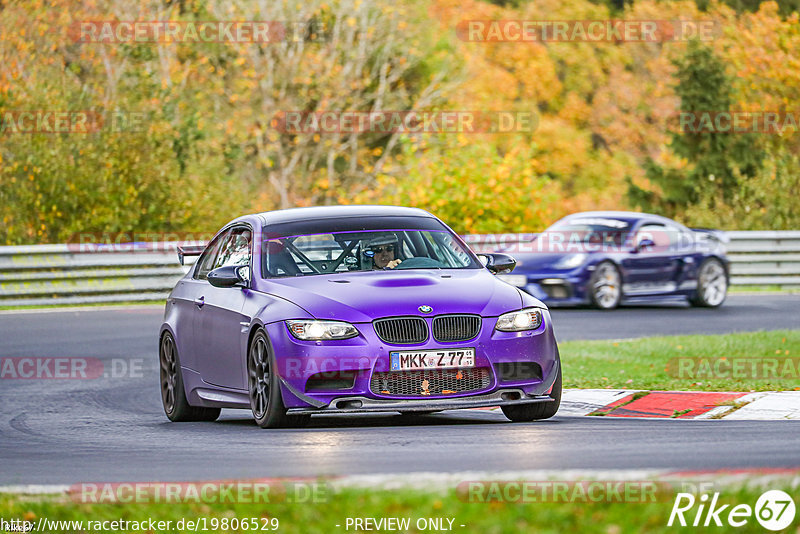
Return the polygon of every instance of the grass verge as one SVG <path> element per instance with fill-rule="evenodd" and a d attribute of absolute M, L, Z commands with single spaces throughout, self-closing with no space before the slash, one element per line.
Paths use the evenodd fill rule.
<path fill-rule="evenodd" d="M 559 344 L 563 368 L 564 386 L 568 388 L 606 388 L 656 390 L 749 391 L 800 390 L 800 330 L 778 330 L 774 331 L 717 335 L 701 335 L 658 337 L 611 341 L 572 341 Z M 776 372 L 771 374 L 770 361 L 777 364 Z"/>
<path fill-rule="evenodd" d="M 748 293 L 758 292 L 775 293 L 788 293 L 793 294 L 800 293 L 800 288 L 796 287 L 790 287 L 778 285 L 737 285 L 729 287 L 729 294 Z"/>
<path fill-rule="evenodd" d="M 49 532 L 98 531 L 86 527 L 86 521 L 171 521 L 171 528 L 149 530 L 154 533 L 195 531 L 186 527 L 186 521 L 204 521 L 206 530 L 201 526 L 196 530 L 215 532 L 245 532 L 253 529 L 229 528 L 233 519 L 258 522 L 259 532 L 272 531 L 273 519 L 278 521 L 277 532 L 310 534 L 355 531 L 353 527 L 345 529 L 347 518 L 408 518 L 411 528 L 394 530 L 398 532 L 423 532 L 417 525 L 419 518 L 439 520 L 454 533 L 517 533 L 521 532 L 554 533 L 572 532 L 614 534 L 642 532 L 673 532 L 681 526 L 667 527 L 676 492 L 655 495 L 643 502 L 593 502 L 588 499 L 566 502 L 468 502 L 467 494 L 459 494 L 454 490 L 440 492 L 408 490 L 346 489 L 329 494 L 324 502 L 194 503 L 159 503 L 93 504 L 76 503 L 64 498 L 0 495 L 0 516 L 7 521 L 24 519 L 36 525 L 41 517 L 51 521 L 84 521 L 83 528 L 49 528 Z M 737 504 L 747 504 L 753 509 L 763 490 L 745 487 L 721 490 L 717 506 L 729 505 L 721 517 L 724 527 L 712 527 L 711 530 L 728 531 L 727 512 Z M 764 532 L 764 528 L 751 515 L 743 527 L 735 529 L 737 533 Z M 697 508 L 697 504 L 685 516 L 689 524 L 693 521 Z M 782 489 L 793 496 L 797 491 L 776 485 L 768 489 Z M 130 528 L 114 531 L 147 532 L 148 528 L 135 530 Z M 175 528 L 182 518 L 184 529 Z M 228 528 L 222 528 L 223 519 L 227 519 Z"/>

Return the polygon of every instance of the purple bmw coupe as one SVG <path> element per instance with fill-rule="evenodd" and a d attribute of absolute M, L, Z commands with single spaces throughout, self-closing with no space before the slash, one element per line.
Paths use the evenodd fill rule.
<path fill-rule="evenodd" d="M 312 414 L 381 412 L 428 413 L 452 409 L 499 406 L 512 422 L 551 418 L 559 408 L 562 386 L 560 361 L 549 312 L 542 302 L 493 275 L 512 271 L 516 261 L 504 254 L 475 255 L 453 231 L 430 213 L 412 208 L 381 206 L 339 206 L 293 209 L 243 216 L 225 226 L 206 247 L 179 247 L 179 260 L 189 255 L 200 256 L 169 296 L 160 335 L 160 383 L 164 410 L 171 421 L 214 421 L 222 408 L 250 409 L 261 428 L 306 424 Z"/>

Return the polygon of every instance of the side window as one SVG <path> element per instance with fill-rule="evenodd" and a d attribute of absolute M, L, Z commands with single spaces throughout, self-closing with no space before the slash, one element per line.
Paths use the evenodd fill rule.
<path fill-rule="evenodd" d="M 197 263 L 197 268 L 194 275 L 194 279 L 206 280 L 208 272 L 213 270 L 221 244 L 229 234 L 231 232 L 225 232 L 217 237 L 206 249 L 198 260 Z"/>
<path fill-rule="evenodd" d="M 669 229 L 671 241 L 671 249 L 676 250 L 684 250 L 691 247 L 694 242 L 692 235 L 684 229 L 677 226 L 669 225 Z"/>
<path fill-rule="evenodd" d="M 435 240 L 442 242 L 443 248 L 447 253 L 448 257 L 448 263 L 457 266 L 464 267 L 468 266 L 470 262 L 469 257 L 465 251 L 461 248 L 449 234 L 442 232 L 435 235 Z"/>
<path fill-rule="evenodd" d="M 652 251 L 664 251 L 668 249 L 671 243 L 670 237 L 666 227 L 662 224 L 646 224 L 641 226 L 637 232 L 636 241 L 637 246 L 645 239 L 652 241 L 655 245 L 652 249 Z"/>
<path fill-rule="evenodd" d="M 251 266 L 251 244 L 252 238 L 250 229 L 241 228 L 233 228 L 224 238 L 221 242 L 220 249 L 213 266 L 213 269 L 229 266 Z M 248 268 L 246 278 L 249 279 L 249 270 Z"/>

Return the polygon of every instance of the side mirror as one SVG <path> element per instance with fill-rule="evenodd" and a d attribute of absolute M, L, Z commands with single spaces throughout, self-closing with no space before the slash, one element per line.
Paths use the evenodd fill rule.
<path fill-rule="evenodd" d="M 637 244 L 634 250 L 634 252 L 638 253 L 640 251 L 644 249 L 650 249 L 654 247 L 655 247 L 655 245 L 654 241 L 650 239 L 644 238 Z"/>
<path fill-rule="evenodd" d="M 216 287 L 227 288 L 238 286 L 243 287 L 247 287 L 248 283 L 239 271 L 244 267 L 242 266 L 224 266 L 213 270 L 208 273 L 207 278 L 210 284 Z M 248 267 L 244 266 L 245 270 Z"/>
<path fill-rule="evenodd" d="M 516 260 L 510 255 L 499 253 L 491 253 L 489 254 L 480 254 L 478 255 L 485 267 L 494 274 L 507 274 L 513 271 L 516 265 Z"/>

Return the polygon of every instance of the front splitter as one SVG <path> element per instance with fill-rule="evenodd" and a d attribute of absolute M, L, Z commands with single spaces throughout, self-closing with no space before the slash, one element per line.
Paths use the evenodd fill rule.
<path fill-rule="evenodd" d="M 555 400 L 548 396 L 526 396 L 522 390 L 516 389 L 503 389 L 484 395 L 452 399 L 431 399 L 409 400 L 375 399 L 361 396 L 343 397 L 334 399 L 326 406 L 318 408 L 291 408 L 287 410 L 287 415 L 314 414 L 352 413 L 387 412 L 419 412 L 517 405 L 550 402 Z M 508 397 L 517 397 L 512 399 Z"/>

